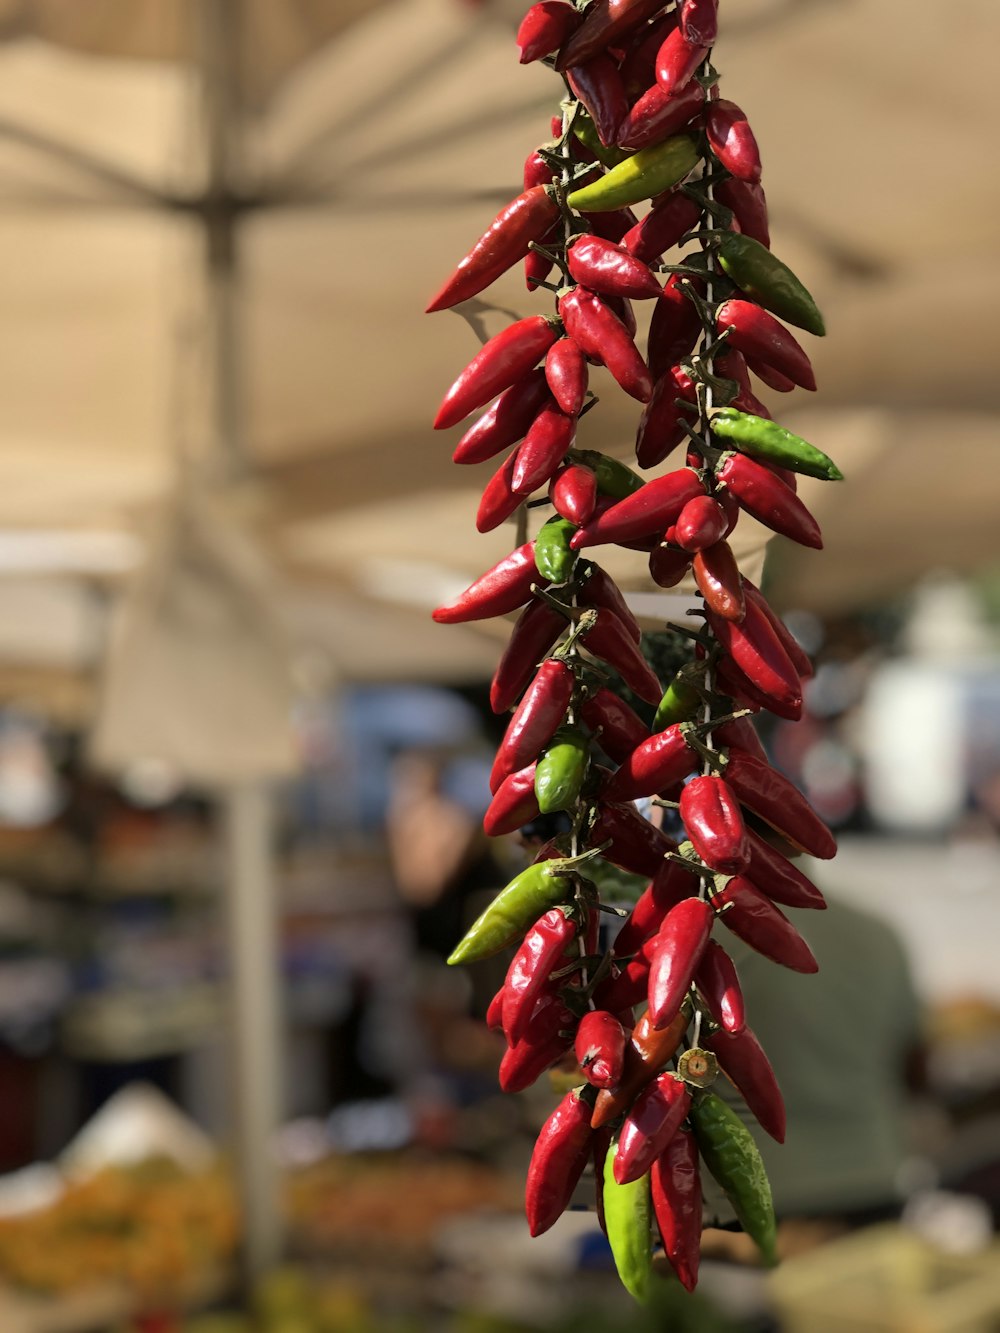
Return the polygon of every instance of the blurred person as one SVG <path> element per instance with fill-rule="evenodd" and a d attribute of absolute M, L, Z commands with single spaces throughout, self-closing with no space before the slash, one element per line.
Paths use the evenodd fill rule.
<path fill-rule="evenodd" d="M 921 1010 L 906 952 L 896 932 L 884 920 L 828 895 L 826 911 L 793 912 L 795 925 L 807 939 L 820 966 L 817 974 L 803 975 L 773 963 L 734 938 L 724 941 L 737 965 L 749 1023 L 771 1061 L 787 1107 L 786 1143 L 778 1144 L 761 1130 L 738 1095 L 723 1077 L 715 1085 L 749 1126 L 761 1151 L 771 1183 L 778 1220 L 819 1219 L 852 1227 L 898 1216 L 905 1199 L 904 1165 L 908 1157 L 907 1106 L 925 1087 L 925 1060 Z M 719 1216 L 728 1215 L 723 1200 Z"/>

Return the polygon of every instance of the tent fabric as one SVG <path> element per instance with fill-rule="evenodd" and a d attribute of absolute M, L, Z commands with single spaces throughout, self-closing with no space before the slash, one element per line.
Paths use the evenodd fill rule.
<path fill-rule="evenodd" d="M 172 496 L 182 458 L 216 480 L 288 586 L 308 591 L 310 625 L 325 588 L 333 618 L 352 610 L 338 639 L 352 674 L 374 672 L 480 674 L 498 628 L 452 632 L 450 653 L 425 618 L 440 586 L 461 586 L 510 547 L 513 528 L 478 537 L 471 516 L 490 467 L 457 468 L 449 461 L 455 434 L 429 430 L 438 398 L 478 345 L 467 322 L 454 314 L 422 315 L 426 298 L 518 184 L 522 158 L 544 135 L 559 81 L 543 66 L 518 67 L 512 37 L 520 5 L 449 0 L 218 0 L 202 5 L 171 0 L 1 0 L 0 14 L 0 526 L 121 527 L 146 540 L 152 515 Z M 845 467 L 845 484 L 802 488 L 826 527 L 823 556 L 774 556 L 775 596 L 834 612 L 867 595 L 887 597 L 942 560 L 966 569 L 991 558 L 1000 470 L 987 466 L 949 471 L 946 508 L 936 487 L 954 439 L 985 460 L 996 337 L 990 312 L 1000 278 L 993 233 L 998 179 L 989 169 L 997 83 L 989 71 L 1000 15 L 990 0 L 959 0 L 947 13 L 894 0 L 868 0 L 862 14 L 815 0 L 758 0 L 728 14 L 715 56 L 728 90 L 749 112 L 762 146 L 776 251 L 801 275 L 828 314 L 829 338 L 811 341 L 821 393 L 768 399 L 786 424 L 807 432 Z M 584 420 L 581 441 L 628 458 L 639 410 L 599 373 L 600 406 Z M 490 291 L 486 327 L 544 306 L 512 272 Z M 365 614 L 389 629 L 370 653 L 351 630 Z M 631 588 L 650 590 L 642 563 L 627 557 L 611 566 Z M 758 569 L 766 534 L 741 521 L 738 537 Z"/>

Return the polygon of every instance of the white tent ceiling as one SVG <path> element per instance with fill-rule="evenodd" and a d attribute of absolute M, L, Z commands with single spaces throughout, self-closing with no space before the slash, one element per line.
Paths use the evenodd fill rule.
<path fill-rule="evenodd" d="M 424 617 L 439 588 L 466 580 L 510 546 L 511 528 L 480 538 L 471 525 L 477 496 L 491 468 L 454 468 L 450 441 L 428 429 L 439 395 L 477 346 L 466 322 L 452 315 L 423 316 L 426 297 L 517 185 L 523 155 L 543 137 L 560 82 L 544 67 L 518 67 L 511 35 L 521 6 L 509 0 L 313 0 L 278 6 L 263 0 L 0 0 L 0 474 L 0 526 L 145 532 L 151 510 L 172 492 L 181 460 L 212 477 L 290 579 L 289 602 L 316 633 L 319 589 L 330 595 L 332 639 L 348 672 L 481 673 L 496 653 L 492 633 L 436 629 Z M 1000 285 L 994 237 L 998 182 L 992 167 L 1000 12 L 991 0 L 959 0 L 947 10 L 895 0 L 752 0 L 725 5 L 717 60 L 728 92 L 747 108 L 762 144 L 776 249 L 818 295 L 831 335 L 814 349 L 821 394 L 790 398 L 785 415 L 842 462 L 849 481 L 810 493 L 828 536 L 824 556 L 776 564 L 780 595 L 830 611 L 896 590 L 931 565 L 974 566 L 994 558 L 1000 470 L 989 462 L 997 340 L 991 307 Z M 584 441 L 628 453 L 637 412 L 613 387 L 585 423 Z M 544 308 L 511 274 L 489 298 L 505 312 Z M 641 587 L 641 563 L 625 577 Z"/>

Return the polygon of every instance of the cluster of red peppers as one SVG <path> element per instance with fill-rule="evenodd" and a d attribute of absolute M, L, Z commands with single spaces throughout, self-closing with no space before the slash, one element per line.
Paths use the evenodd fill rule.
<path fill-rule="evenodd" d="M 798 473 L 833 480 L 842 475 L 825 453 L 776 424 L 753 391 L 751 375 L 777 392 L 816 386 L 808 356 L 786 325 L 822 335 L 823 320 L 806 288 L 771 252 L 758 148 L 741 108 L 720 96 L 711 60 L 719 0 L 542 0 L 530 7 L 517 33 L 522 63 L 542 59 L 563 76 L 567 93 L 551 134 L 525 161 L 524 191 L 501 211 L 434 297 L 428 310 L 443 310 L 473 297 L 521 260 L 529 287 L 553 292 L 556 312 L 522 318 L 488 341 L 447 392 L 434 424 L 447 429 L 485 407 L 454 448 L 456 463 L 473 464 L 507 454 L 483 490 L 476 527 L 486 533 L 518 513 L 521 544 L 433 617 L 444 624 L 519 613 L 491 686 L 492 708 L 512 714 L 493 766 L 486 832 L 499 837 L 551 812 L 567 811 L 572 830 L 546 844 L 475 922 L 448 961 L 469 962 L 518 946 L 487 1020 L 507 1037 L 499 1077 L 504 1090 L 519 1091 L 573 1053 L 583 1081 L 559 1103 L 538 1136 L 527 1179 L 526 1210 L 533 1236 L 547 1230 L 566 1208 L 588 1163 L 595 1163 L 598 1208 L 623 1284 L 641 1301 L 649 1291 L 655 1232 L 679 1280 L 691 1289 L 697 1278 L 702 1217 L 701 1164 L 716 1178 L 768 1262 L 774 1258 L 775 1221 L 767 1179 L 751 1134 L 710 1086 L 721 1070 L 768 1134 L 784 1139 L 785 1111 L 772 1068 L 746 1020 L 737 969 L 712 932 L 716 921 L 772 961 L 802 972 L 816 971 L 816 959 L 781 907 L 822 908 L 823 896 L 784 852 L 833 857 L 834 837 L 800 792 L 770 765 L 750 719 L 759 709 L 797 719 L 810 662 L 760 592 L 739 570 L 727 539 L 744 511 L 792 541 L 819 548 L 820 527 L 795 493 Z M 703 603 L 689 661 L 665 690 L 641 651 L 639 627 L 614 581 L 589 553 L 607 543 L 647 552 L 653 582 L 671 588 L 691 572 Z M 614 457 L 573 447 L 579 418 L 595 401 L 588 385 L 589 366 L 600 365 L 643 407 L 636 440 L 637 465 L 650 469 L 684 446 L 685 465 L 648 480 Z M 601 899 L 587 867 L 598 857 L 650 881 L 606 952 L 598 951 Z M 687 838 L 678 845 L 634 805 L 641 797 L 677 809 Z M 607 667 L 656 712 L 651 729 L 610 685 Z M 637 347 L 633 301 L 651 305 L 645 358 Z M 527 541 L 528 504 L 555 511 Z M 767 839 L 747 825 L 747 811 L 774 831 Z M 696 248 L 667 264 L 663 255 L 690 242 Z M 630 206 L 651 202 L 640 220 Z"/>

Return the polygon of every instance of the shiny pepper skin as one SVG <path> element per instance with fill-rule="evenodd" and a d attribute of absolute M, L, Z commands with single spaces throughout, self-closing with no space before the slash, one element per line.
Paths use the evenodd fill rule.
<path fill-rule="evenodd" d="M 562 1100 L 546 1121 L 538 1135 L 527 1173 L 525 1205 L 530 1235 L 535 1238 L 549 1229 L 567 1208 L 576 1185 L 591 1156 L 593 1135 L 590 1125 L 590 1107 L 572 1090 Z"/>
<path fill-rule="evenodd" d="M 716 327 L 719 332 L 728 331 L 728 346 L 751 356 L 760 358 L 797 385 L 811 391 L 816 389 L 816 380 L 809 357 L 795 338 L 771 315 L 752 302 L 732 299 L 720 305 L 716 315 Z"/>
<path fill-rule="evenodd" d="M 588 214 L 607 212 L 651 199 L 683 181 L 695 167 L 699 159 L 696 143 L 689 135 L 679 134 L 640 150 L 628 157 L 597 180 L 572 192 L 567 199 L 569 207 Z"/>
<path fill-rule="evenodd" d="M 724 925 L 752 948 L 771 960 L 794 971 L 812 973 L 818 971 L 818 964 L 806 941 L 782 912 L 744 876 L 737 875 L 730 879 L 713 897 L 713 902 Z"/>
<path fill-rule="evenodd" d="M 597 743 L 611 759 L 619 762 L 639 744 L 648 737 L 648 729 L 631 707 L 610 690 L 602 687 L 580 705 L 580 717 L 596 735 Z"/>
<path fill-rule="evenodd" d="M 619 1133 L 619 1143 L 614 1168 L 615 1179 L 620 1184 L 626 1184 L 646 1175 L 655 1160 L 663 1151 L 684 1120 L 691 1105 L 691 1096 L 685 1084 L 671 1073 L 664 1073 L 657 1076 L 641 1093 L 626 1116 Z"/>
<path fill-rule="evenodd" d="M 531 596 L 531 585 L 539 582 L 535 559 L 533 542 L 528 542 L 511 552 L 472 584 L 452 602 L 436 608 L 431 615 L 437 623 L 450 624 L 490 618 L 504 615 L 523 606 Z"/>
<path fill-rule="evenodd" d="M 525 497 L 550 480 L 561 464 L 575 437 L 576 417 L 568 416 L 553 404 L 544 406 L 536 417 L 518 450 L 511 478 L 511 489 L 516 496 Z"/>
<path fill-rule="evenodd" d="M 549 399 L 549 391 L 542 369 L 537 369 L 505 391 L 462 436 L 453 453 L 453 462 L 460 464 L 475 464 L 491 458 L 523 438 L 540 411 Z"/>
<path fill-rule="evenodd" d="M 495 758 L 490 777 L 490 792 L 495 792 L 503 780 L 535 759 L 563 721 L 575 687 L 575 676 L 565 662 L 555 657 L 542 663 L 511 719 Z"/>
<path fill-rule="evenodd" d="M 746 867 L 749 859 L 749 845 L 739 803 L 729 783 L 715 776 L 701 776 L 693 779 L 683 788 L 680 801 L 680 815 L 689 838 L 702 861 L 712 869 L 724 874 L 737 874 Z"/>
<path fill-rule="evenodd" d="M 609 55 L 599 55 L 586 63 L 568 68 L 565 73 L 572 92 L 589 113 L 601 144 L 606 147 L 615 145 L 618 128 L 628 113 L 629 103 L 617 64 Z"/>
<path fill-rule="evenodd" d="M 757 1245 L 768 1265 L 776 1262 L 776 1223 L 770 1187 L 759 1151 L 749 1132 L 734 1111 L 715 1094 L 705 1091 L 692 1100 L 691 1121 L 698 1148 L 708 1169 L 727 1195 L 741 1224 Z"/>
<path fill-rule="evenodd" d="M 567 258 L 570 273 L 576 282 L 600 294 L 637 299 L 659 298 L 661 286 L 646 264 L 620 246 L 596 236 L 585 236 L 577 239 L 568 247 Z"/>
<path fill-rule="evenodd" d="M 576 938 L 577 928 L 571 916 L 562 908 L 552 908 L 547 911 L 530 927 L 509 966 L 501 996 L 500 1024 L 510 1046 L 522 1039 L 537 1001 L 551 973 L 562 965 L 565 953 Z"/>
<path fill-rule="evenodd" d="M 601 1128 L 626 1112 L 638 1095 L 666 1065 L 674 1056 L 683 1039 L 690 1020 L 690 1009 L 685 1005 L 671 1024 L 662 1029 L 654 1029 L 652 1018 L 647 1010 L 637 1022 L 626 1047 L 624 1069 L 620 1086 L 615 1090 L 602 1090 L 597 1095 L 591 1121 L 593 1128 Z"/>
<path fill-rule="evenodd" d="M 718 254 L 724 271 L 748 297 L 782 319 L 817 336 L 826 334 L 823 318 L 811 295 L 790 269 L 770 253 L 768 249 L 748 236 L 730 231 L 722 238 Z"/>
<path fill-rule="evenodd" d="M 515 876 L 484 910 L 448 958 L 449 965 L 472 962 L 498 952 L 517 939 L 547 910 L 565 900 L 573 890 L 564 873 L 573 863 L 562 858 L 531 865 Z"/>
<path fill-rule="evenodd" d="M 705 949 L 713 925 L 714 915 L 711 905 L 703 899 L 688 896 L 670 910 L 650 945 L 651 967 L 649 979 L 649 1011 L 655 1028 L 665 1028 L 676 1019 Z"/>
<path fill-rule="evenodd" d="M 774 471 L 750 458 L 737 454 L 725 454 L 717 472 L 718 479 L 738 500 L 742 508 L 766 526 L 798 543 L 814 549 L 822 549 L 823 541 L 818 523 L 795 493 Z"/>
<path fill-rule="evenodd" d="M 667 913 L 690 893 L 690 877 L 683 867 L 672 861 L 665 862 L 636 902 L 614 940 L 613 953 L 617 959 L 641 950 L 659 929 Z"/>
<path fill-rule="evenodd" d="M 731 209 L 741 232 L 750 237 L 766 248 L 770 249 L 769 219 L 765 194 L 760 184 L 740 181 L 733 176 L 716 185 L 716 192 L 719 202 Z"/>
<path fill-rule="evenodd" d="M 561 72 L 570 66 L 583 63 L 613 46 L 623 37 L 632 32 L 662 8 L 663 0 L 638 0 L 624 7 L 619 3 L 612 7 L 611 0 L 596 0 L 587 8 L 583 22 L 559 52 L 556 61 L 556 69 Z"/>
<path fill-rule="evenodd" d="M 561 410 L 571 416 L 577 415 L 583 406 L 587 392 L 589 373 L 586 359 L 578 344 L 572 338 L 564 337 L 553 344 L 546 356 L 544 374 L 550 392 Z"/>
<path fill-rule="evenodd" d="M 571 541 L 574 549 L 615 542 L 621 544 L 643 537 L 659 535 L 675 521 L 687 501 L 704 492 L 704 484 L 693 470 L 685 468 L 650 480 L 639 490 L 622 500 L 581 528 Z"/>
<path fill-rule="evenodd" d="M 651 1168 L 651 1195 L 654 1214 L 667 1258 L 685 1289 L 692 1292 L 697 1283 L 702 1225 L 702 1193 L 697 1144 L 692 1133 L 684 1128 L 679 1128 Z"/>
<path fill-rule="evenodd" d="M 663 202 L 655 204 L 650 210 L 622 239 L 621 247 L 647 264 L 661 257 L 698 223 L 700 211 L 694 200 L 680 191 L 674 191 Z M 685 304 L 693 310 L 692 303 L 685 300 Z M 675 290 L 678 284 L 674 281 Z"/>
<path fill-rule="evenodd" d="M 708 622 L 723 648 L 739 669 L 766 697 L 781 704 L 802 706 L 802 683 L 784 648 L 766 617 L 752 602 L 745 602 L 745 612 L 742 620 L 737 622 L 718 615 L 709 608 Z"/>
<path fill-rule="evenodd" d="M 649 1176 L 645 1175 L 626 1184 L 619 1183 L 615 1169 L 618 1150 L 618 1141 L 613 1141 L 605 1160 L 603 1183 L 603 1206 L 607 1236 L 617 1271 L 622 1284 L 638 1303 L 645 1303 L 648 1298 L 652 1272 L 651 1202 Z"/>
<path fill-rule="evenodd" d="M 705 1038 L 705 1044 L 717 1057 L 720 1067 L 740 1092 L 748 1107 L 765 1131 L 779 1143 L 785 1142 L 786 1116 L 784 1102 L 773 1069 L 755 1034 L 748 1026 L 737 1032 L 718 1031 Z"/>
<path fill-rule="evenodd" d="M 522 1039 L 507 1049 L 502 1058 L 498 1073 L 498 1080 L 502 1090 L 509 1093 L 522 1091 L 533 1083 L 570 1048 L 570 1039 L 566 1034 L 572 1030 L 576 1019 L 558 998 L 544 993 L 539 999 Z"/>
<path fill-rule="evenodd" d="M 533 600 L 522 612 L 514 626 L 509 640 L 492 679 L 490 690 L 490 706 L 494 713 L 502 714 L 512 707 L 533 675 L 538 662 L 546 654 L 565 627 L 566 621 L 558 612 L 541 600 Z"/>
<path fill-rule="evenodd" d="M 660 869 L 667 852 L 675 850 L 676 844 L 659 829 L 645 819 L 630 805 L 614 805 L 603 803 L 598 808 L 597 817 L 590 836 L 590 845 L 596 846 L 609 840 L 611 845 L 603 854 L 611 863 L 632 873 L 653 877 Z"/>
<path fill-rule="evenodd" d="M 505 271 L 527 255 L 532 241 L 539 242 L 559 216 L 559 207 L 553 192 L 548 187 L 539 185 L 522 193 L 502 209 L 486 232 L 475 244 L 427 307 L 427 313 L 448 309 L 480 293 Z"/>
<path fill-rule="evenodd" d="M 836 853 L 836 840 L 827 826 L 796 786 L 771 766 L 748 752 L 733 747 L 729 750 L 726 768 L 726 779 L 741 801 L 797 848 L 820 859 L 831 859 Z"/>
<path fill-rule="evenodd" d="M 687 503 L 676 520 L 674 541 L 684 550 L 696 553 L 720 541 L 728 530 L 729 524 L 726 513 L 713 497 L 705 495 L 693 499 Z"/>
<path fill-rule="evenodd" d="M 595 474 L 588 468 L 575 464 L 567 464 L 553 477 L 549 489 L 549 497 L 557 514 L 577 527 L 587 522 L 593 514 L 597 501 L 597 482 Z"/>
<path fill-rule="evenodd" d="M 743 451 L 761 460 L 825 480 L 843 480 L 843 474 L 827 455 L 800 437 L 769 420 L 765 420 L 730 407 L 723 409 L 712 418 L 712 432 L 735 444 Z"/>
<path fill-rule="evenodd" d="M 667 36 L 656 57 L 656 77 L 658 85 L 668 94 L 677 94 L 688 84 L 708 53 L 708 47 L 702 43 L 689 41 L 682 28 L 678 27 Z"/>
<path fill-rule="evenodd" d="M 625 1030 L 615 1015 L 604 1010 L 594 1009 L 585 1014 L 580 1021 L 575 1040 L 575 1055 L 589 1082 L 597 1088 L 616 1088 L 623 1073 L 625 1047 L 627 1039 Z M 587 1121 L 589 1126 L 590 1112 L 588 1107 Z"/>
<path fill-rule="evenodd" d="M 704 90 L 693 80 L 677 93 L 666 90 L 657 82 L 639 97 L 619 126 L 617 141 L 620 146 L 635 152 L 662 142 L 687 127 L 703 108 L 705 97 Z M 688 226 L 678 234 L 677 239 L 692 227 Z M 696 222 L 699 215 L 695 205 L 696 216 L 691 226 Z"/>
<path fill-rule="evenodd" d="M 613 802 L 623 802 L 654 794 L 672 786 L 690 774 L 698 765 L 698 757 L 687 744 L 686 735 L 680 724 L 675 724 L 643 741 L 621 765 L 603 792 L 604 798 Z"/>
<path fill-rule="evenodd" d="M 806 875 L 778 851 L 752 830 L 748 830 L 750 849 L 750 859 L 745 874 L 755 887 L 777 903 L 791 907 L 822 910 L 826 908 L 826 902 L 821 892 Z"/>
<path fill-rule="evenodd" d="M 746 1026 L 744 1002 L 735 965 L 721 945 L 710 939 L 694 974 L 694 982 L 711 1016 L 726 1034 L 740 1034 Z"/>
<path fill-rule="evenodd" d="M 528 9 L 519 27 L 516 38 L 520 63 L 525 64 L 539 60 L 557 51 L 580 24 L 581 17 L 578 10 L 566 0 L 540 0 Z"/>
<path fill-rule="evenodd" d="M 434 429 L 444 429 L 453 425 L 528 374 L 559 336 L 558 323 L 544 316 L 534 315 L 518 321 L 491 338 L 457 378 L 443 400 L 433 424 Z"/>
<path fill-rule="evenodd" d="M 510 774 L 501 781 L 483 817 L 483 829 L 489 837 L 498 837 L 514 832 L 519 828 L 535 819 L 541 813 L 535 792 L 536 763 L 531 763 L 522 769 Z"/>
<path fill-rule="evenodd" d="M 588 652 L 615 668 L 630 687 L 639 697 L 655 705 L 662 696 L 662 686 L 623 623 L 616 615 L 605 608 L 595 611 L 595 620 L 582 639 Z"/>
<path fill-rule="evenodd" d="M 652 392 L 652 380 L 630 334 L 617 316 L 596 294 L 576 286 L 559 300 L 559 311 L 568 333 L 585 354 L 604 364 L 625 392 L 643 402 L 647 402 Z"/>
<path fill-rule="evenodd" d="M 759 182 L 761 175 L 761 164 L 758 146 L 745 115 L 737 105 L 727 99 L 720 98 L 707 104 L 705 118 L 705 133 L 712 151 L 729 173 L 738 180 L 753 184 Z"/>
<path fill-rule="evenodd" d="M 746 600 L 743 583 L 733 551 L 726 540 L 721 540 L 696 552 L 692 563 L 695 580 L 709 610 L 726 620 L 739 624 L 746 616 Z"/>

